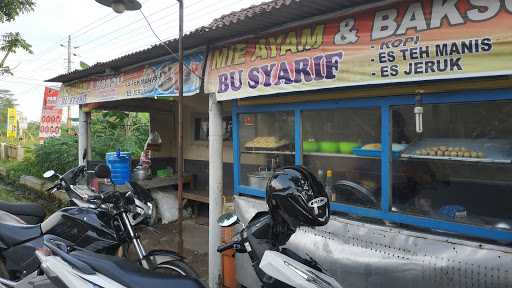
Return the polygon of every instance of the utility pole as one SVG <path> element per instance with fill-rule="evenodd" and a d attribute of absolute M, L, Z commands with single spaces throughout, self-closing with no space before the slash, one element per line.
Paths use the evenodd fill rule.
<path fill-rule="evenodd" d="M 67 73 L 71 72 L 71 58 L 72 52 L 71 39 L 71 35 L 68 35 L 67 52 Z M 71 134 L 71 106 L 68 106 L 67 109 L 67 125 L 68 133 Z"/>
<path fill-rule="evenodd" d="M 179 49 L 178 84 L 179 88 L 178 95 L 178 144 L 177 159 L 178 181 L 178 191 L 177 195 L 178 205 L 178 235 L 177 248 L 179 254 L 183 256 L 183 194 L 184 170 L 183 147 L 183 79 L 184 81 L 183 72 L 183 0 L 177 0 L 179 3 Z"/>

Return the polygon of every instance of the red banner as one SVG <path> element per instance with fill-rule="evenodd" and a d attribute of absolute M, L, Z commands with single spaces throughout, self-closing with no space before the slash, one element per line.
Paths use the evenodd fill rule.
<path fill-rule="evenodd" d="M 42 142 L 45 138 L 54 137 L 59 137 L 61 132 L 62 109 L 56 107 L 57 101 L 59 94 L 59 90 L 54 89 L 47 87 L 45 87 L 44 95 L 42 112 L 41 116 L 39 137 Z"/>

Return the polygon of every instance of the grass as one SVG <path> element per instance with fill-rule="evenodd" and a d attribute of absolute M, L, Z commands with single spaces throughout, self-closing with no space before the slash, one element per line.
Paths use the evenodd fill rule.
<path fill-rule="evenodd" d="M 0 201 L 11 202 L 22 202 L 27 200 L 22 197 L 23 196 L 18 195 L 13 191 L 0 186 Z"/>

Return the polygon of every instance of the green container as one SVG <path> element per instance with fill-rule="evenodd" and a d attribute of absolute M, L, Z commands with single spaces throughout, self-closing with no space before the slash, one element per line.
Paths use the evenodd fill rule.
<path fill-rule="evenodd" d="M 169 169 L 161 169 L 157 170 L 157 173 L 156 173 L 158 177 L 170 177 L 171 175 L 171 173 Z"/>
<path fill-rule="evenodd" d="M 323 141 L 319 143 L 320 152 L 325 153 L 337 153 L 339 149 L 339 147 L 338 142 L 324 141 Z"/>
<path fill-rule="evenodd" d="M 315 141 L 303 141 L 303 152 L 307 152 L 305 153 L 312 152 L 317 152 L 319 149 L 319 143 Z"/>
<path fill-rule="evenodd" d="M 352 154 L 352 150 L 355 148 L 357 148 L 361 147 L 361 144 L 356 142 L 339 142 L 338 144 L 339 152 L 342 154 Z"/>

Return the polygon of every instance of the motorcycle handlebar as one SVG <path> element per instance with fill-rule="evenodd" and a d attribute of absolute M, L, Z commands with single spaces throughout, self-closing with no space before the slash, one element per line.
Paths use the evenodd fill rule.
<path fill-rule="evenodd" d="M 56 182 L 55 184 L 50 187 L 45 190 L 48 192 L 50 192 L 54 190 L 59 187 L 60 183 L 61 182 Z"/>
<path fill-rule="evenodd" d="M 224 252 L 224 251 L 232 249 L 236 249 L 240 247 L 240 244 L 237 242 L 229 242 L 231 243 L 224 244 L 217 247 L 217 252 L 220 253 Z"/>

